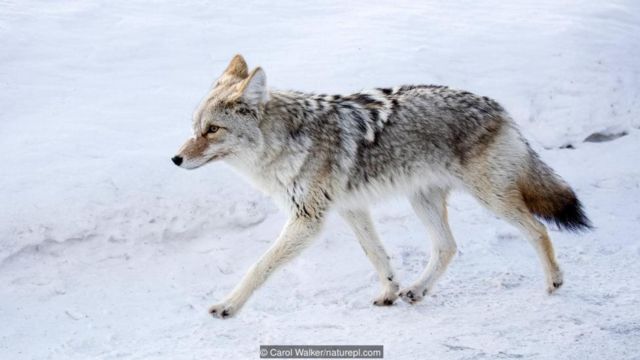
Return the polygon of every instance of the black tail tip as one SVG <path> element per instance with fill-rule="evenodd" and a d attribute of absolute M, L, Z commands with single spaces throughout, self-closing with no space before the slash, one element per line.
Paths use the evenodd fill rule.
<path fill-rule="evenodd" d="M 552 219 L 548 219 L 556 224 L 560 229 L 575 232 L 581 232 L 591 230 L 593 229 L 593 225 L 584 212 L 581 202 L 575 196 L 571 201 L 567 202 L 560 210 L 554 213 Z"/>

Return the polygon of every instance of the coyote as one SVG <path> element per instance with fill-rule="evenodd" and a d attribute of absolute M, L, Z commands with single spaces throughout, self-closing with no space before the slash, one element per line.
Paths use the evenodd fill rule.
<path fill-rule="evenodd" d="M 420 85 L 378 88 L 349 95 L 326 95 L 268 89 L 265 72 L 259 66 L 250 72 L 242 56 L 236 55 L 193 114 L 193 134 L 172 159 L 176 166 L 192 170 L 215 160 L 223 160 L 246 176 L 260 189 L 270 195 L 290 216 L 278 238 L 223 301 L 208 309 L 214 317 L 225 318 L 234 315 L 274 270 L 298 254 L 318 235 L 328 212 L 334 208 L 346 220 L 375 268 L 382 286 L 382 293 L 373 301 L 373 305 L 392 305 L 398 297 L 411 304 L 419 302 L 434 286 L 456 252 L 456 244 L 448 225 L 446 203 L 451 189 L 462 189 L 471 194 L 486 207 L 521 230 L 536 251 L 544 269 L 547 291 L 551 293 L 562 285 L 563 279 L 546 227 L 536 218 L 555 223 L 561 228 L 572 231 L 587 229 L 591 226 L 574 191 L 532 150 L 507 112 L 494 100 L 444 86 Z M 415 283 L 401 290 L 383 245 L 375 231 L 367 205 L 375 199 L 394 194 L 407 195 L 413 208 L 426 227 L 432 241 L 430 261 Z"/>

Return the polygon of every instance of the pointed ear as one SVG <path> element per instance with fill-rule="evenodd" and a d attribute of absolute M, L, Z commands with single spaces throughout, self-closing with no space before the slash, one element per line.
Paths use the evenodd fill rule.
<path fill-rule="evenodd" d="M 253 105 L 257 105 L 268 101 L 268 92 L 267 88 L 266 75 L 263 69 L 257 66 L 249 75 L 248 78 L 244 80 L 240 87 L 240 95 L 243 100 Z"/>
<path fill-rule="evenodd" d="M 248 74 L 248 68 L 247 64 L 244 59 L 239 53 L 233 57 L 228 66 L 222 75 L 231 75 L 243 79 L 247 78 Z"/>

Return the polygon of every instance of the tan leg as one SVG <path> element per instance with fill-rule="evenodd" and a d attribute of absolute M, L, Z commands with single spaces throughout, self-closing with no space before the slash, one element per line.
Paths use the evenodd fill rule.
<path fill-rule="evenodd" d="M 214 317 L 225 318 L 233 315 L 242 307 L 256 289 L 261 286 L 276 269 L 283 264 L 296 256 L 315 238 L 321 227 L 321 219 L 293 216 L 287 223 L 277 240 L 247 272 L 243 278 L 232 291 L 223 301 L 210 307 L 209 311 Z"/>
<path fill-rule="evenodd" d="M 487 186 L 483 188 L 477 188 L 472 192 L 482 203 L 499 216 L 508 221 L 524 233 L 527 239 L 535 249 L 543 268 L 545 275 L 548 293 L 551 293 L 560 287 L 563 282 L 563 276 L 559 266 L 556 260 L 554 249 L 545 226 L 539 221 L 535 217 L 526 207 L 521 197 L 518 192 L 504 191 L 499 192 L 495 191 L 485 191 L 491 187 Z"/>
<path fill-rule="evenodd" d="M 410 201 L 414 210 L 427 228 L 429 234 L 431 239 L 431 253 L 429 261 L 425 269 L 415 283 L 407 288 L 401 290 L 399 296 L 405 301 L 412 304 L 420 301 L 435 285 L 437 281 L 445 271 L 457 250 L 456 244 L 448 224 L 446 205 L 447 190 L 435 189 L 428 191 L 421 191 L 412 195 Z"/>
<path fill-rule="evenodd" d="M 562 273 L 556 259 L 554 249 L 551 241 L 546 230 L 545 226 L 536 219 L 531 214 L 523 214 L 517 224 L 525 233 L 529 241 L 537 252 L 544 269 L 547 283 L 547 292 L 552 293 L 562 285 L 563 281 Z"/>
<path fill-rule="evenodd" d="M 397 293 L 399 286 L 390 264 L 389 257 L 381 241 L 377 235 L 372 221 L 369 212 L 363 209 L 356 210 L 345 210 L 341 211 L 342 217 L 346 220 L 353 230 L 365 253 L 370 260 L 377 272 L 383 289 L 380 295 L 374 300 L 373 304 L 379 306 L 388 305 L 392 305 L 397 298 Z"/>

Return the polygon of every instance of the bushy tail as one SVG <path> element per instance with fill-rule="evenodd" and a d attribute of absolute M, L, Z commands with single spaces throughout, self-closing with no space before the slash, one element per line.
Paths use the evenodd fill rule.
<path fill-rule="evenodd" d="M 555 222 L 559 228 L 570 231 L 579 231 L 591 229 L 592 227 L 591 223 L 584 212 L 582 205 L 575 193 L 550 167 L 540 160 L 538 156 L 533 150 L 529 150 L 529 156 L 526 174 L 518 180 L 518 187 L 525 203 L 528 209 L 535 215 L 548 222 Z"/>

